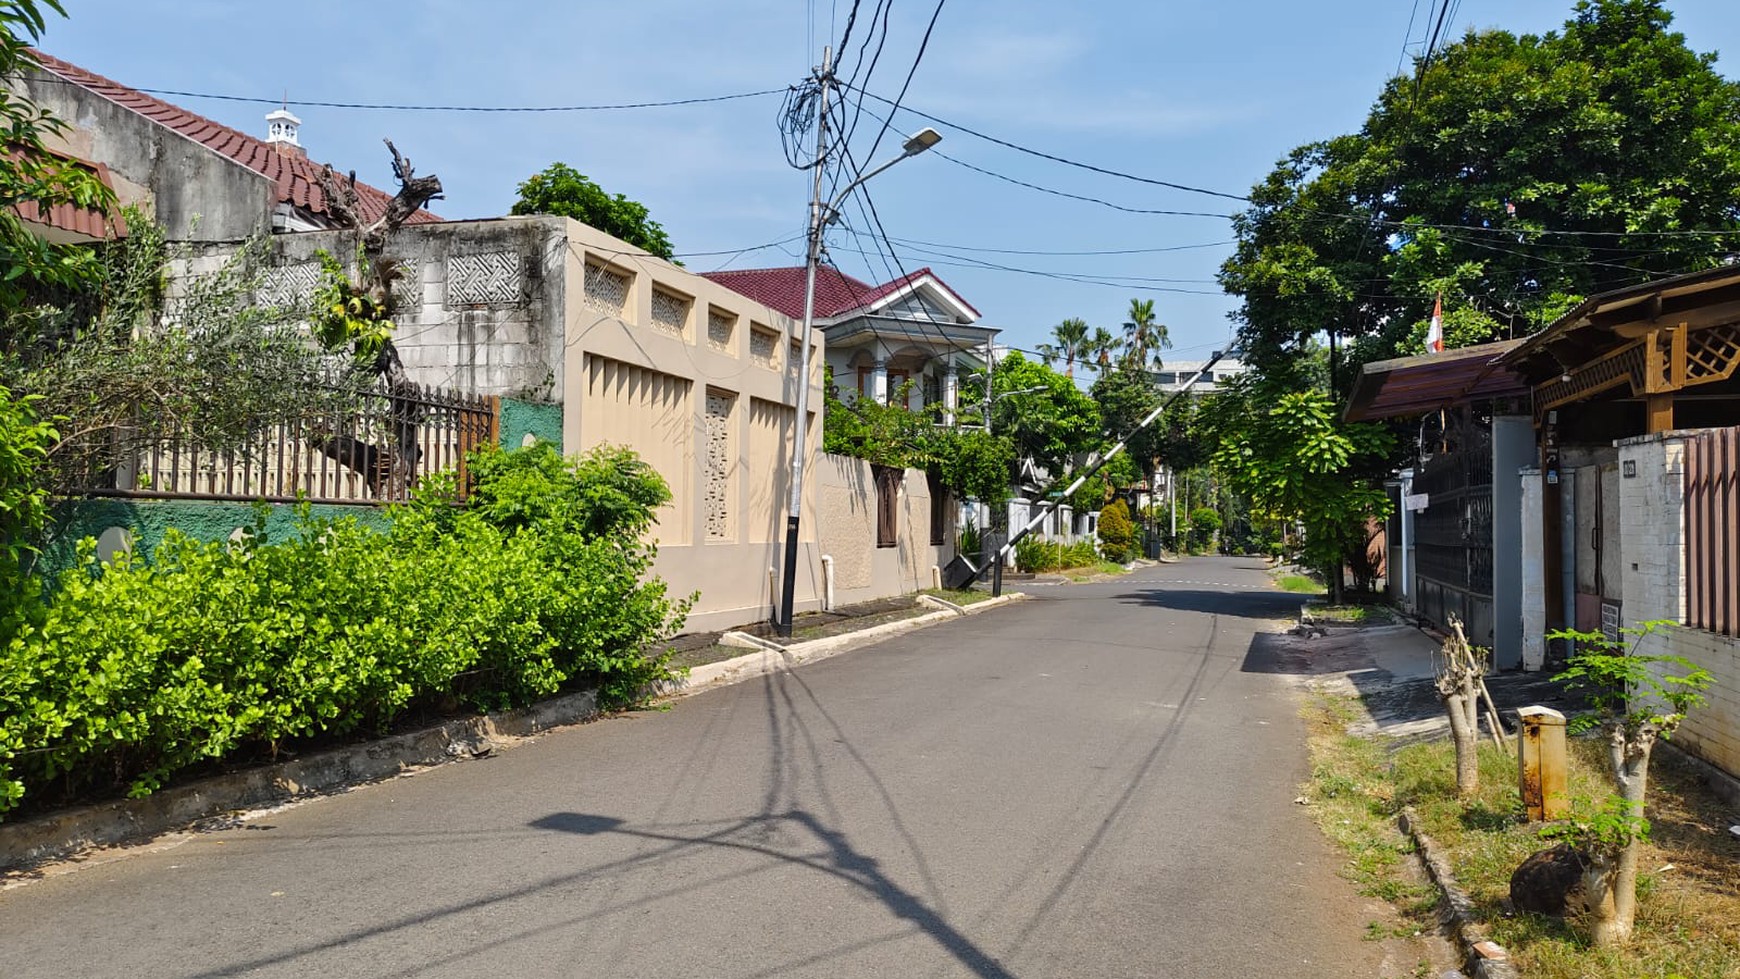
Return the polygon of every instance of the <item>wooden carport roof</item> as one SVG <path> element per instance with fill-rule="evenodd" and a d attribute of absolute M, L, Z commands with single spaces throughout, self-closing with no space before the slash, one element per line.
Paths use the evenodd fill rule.
<path fill-rule="evenodd" d="M 1345 416 L 1348 421 L 1378 420 L 1419 416 L 1468 401 L 1526 395 L 1530 387 L 1500 359 L 1522 346 L 1524 340 L 1507 340 L 1423 355 L 1379 361 L 1365 365 L 1356 381 Z"/>

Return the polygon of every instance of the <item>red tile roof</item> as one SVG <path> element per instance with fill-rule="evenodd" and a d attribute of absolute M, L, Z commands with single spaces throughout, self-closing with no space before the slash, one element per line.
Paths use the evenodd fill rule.
<path fill-rule="evenodd" d="M 319 214 L 327 214 L 326 200 L 318 182 L 322 167 L 298 151 L 284 152 L 261 140 L 38 51 L 31 52 L 36 61 L 49 72 L 201 144 L 276 182 L 277 200 Z M 393 195 L 358 181 L 357 188 L 360 217 L 370 222 L 382 217 Z M 443 219 L 423 209 L 410 217 L 406 223 L 435 223 Z"/>
<path fill-rule="evenodd" d="M 960 297 L 926 266 L 888 283 L 873 286 L 830 267 L 822 266 L 817 271 L 814 315 L 820 319 L 828 319 L 872 306 L 881 300 L 926 277 L 976 317 L 979 312 Z M 704 273 L 705 277 L 794 318 L 802 318 L 806 269 L 801 267 L 738 270 Z"/>
<path fill-rule="evenodd" d="M 124 218 L 117 212 L 112 218 L 100 210 L 83 208 L 70 204 L 54 204 L 45 212 L 36 202 L 24 201 L 14 205 L 13 210 L 23 221 L 52 228 L 82 238 L 97 240 L 125 237 L 128 232 Z M 43 150 L 42 152 L 68 166 L 83 169 L 93 174 L 102 185 L 112 191 L 113 183 L 106 166 Z M 22 155 L 21 150 L 0 151 L 0 155 L 16 159 Z"/>

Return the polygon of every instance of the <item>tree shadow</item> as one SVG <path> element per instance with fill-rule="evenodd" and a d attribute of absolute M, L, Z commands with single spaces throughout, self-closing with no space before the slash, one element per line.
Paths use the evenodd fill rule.
<path fill-rule="evenodd" d="M 1302 603 L 1301 597 L 1284 592 L 1251 590 L 1216 591 L 1195 589 L 1154 588 L 1124 593 L 1112 597 L 1123 604 L 1242 618 L 1270 620 L 1296 618 Z"/>

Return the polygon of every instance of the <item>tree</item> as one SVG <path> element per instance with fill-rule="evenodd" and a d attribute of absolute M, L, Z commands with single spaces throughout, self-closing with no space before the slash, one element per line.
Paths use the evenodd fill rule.
<path fill-rule="evenodd" d="M 1053 328 L 1053 335 L 1057 341 L 1055 345 L 1048 343 L 1039 344 L 1038 349 L 1047 367 L 1052 367 L 1057 359 L 1064 360 L 1066 377 L 1073 378 L 1074 367 L 1078 360 L 1085 360 L 1089 354 L 1091 341 L 1088 324 L 1080 318 L 1071 318 L 1063 321 Z"/>
<path fill-rule="evenodd" d="M 1292 374 L 1297 356 L 1323 335 L 1337 347 L 1329 371 L 1344 383 L 1338 339 L 1352 340 L 1351 359 L 1362 361 L 1420 350 L 1434 298 L 1442 294 L 1449 342 L 1453 345 L 1533 332 L 1586 295 L 1656 277 L 1714 266 L 1740 244 L 1740 87 L 1716 74 L 1713 56 L 1688 50 L 1662 0 L 1583 0 L 1562 31 L 1536 36 L 1474 31 L 1385 85 L 1360 131 L 1298 146 L 1252 191 L 1250 207 L 1234 220 L 1237 249 L 1221 269 L 1221 282 L 1243 302 L 1236 314 L 1246 361 L 1272 379 Z"/>
<path fill-rule="evenodd" d="M 1624 627 L 1620 633 L 1632 639 L 1631 649 L 1598 633 L 1559 630 L 1546 638 L 1571 640 L 1578 652 L 1555 679 L 1582 690 L 1597 711 L 1572 720 L 1573 733 L 1601 725 L 1606 727 L 1608 754 L 1617 795 L 1605 808 L 1583 814 L 1548 834 L 1572 841 L 1589 857 L 1582 894 L 1590 916 L 1591 938 L 1597 946 L 1622 945 L 1632 934 L 1637 901 L 1636 886 L 1640 844 L 1648 838 L 1649 825 L 1644 816 L 1650 760 L 1656 741 L 1670 739 L 1690 710 L 1702 705 L 1713 678 L 1709 672 L 1681 656 L 1642 654 L 1642 647 L 1654 632 L 1673 623 L 1647 621 L 1636 628 Z"/>
<path fill-rule="evenodd" d="M 74 245 L 52 243 L 31 232 L 14 208 L 23 203 L 44 210 L 62 204 L 106 212 L 114 205 L 113 195 L 89 170 L 46 152 L 44 138 L 64 132 L 64 123 L 6 87 L 0 86 L 0 219 L 0 324 L 7 334 L 38 317 L 54 313 L 39 308 L 89 285 L 98 270 L 91 250 Z M 46 26 L 45 11 L 66 16 L 60 0 L 0 0 L 0 79 L 13 79 L 35 66 L 28 47 L 39 40 Z"/>
<path fill-rule="evenodd" d="M 1207 412 L 1218 443 L 1212 458 L 1216 469 L 1265 516 L 1305 527 L 1304 560 L 1331 580 L 1335 601 L 1341 601 L 1341 571 L 1348 549 L 1363 545 L 1365 520 L 1387 514 L 1388 496 L 1374 478 L 1386 470 L 1393 439 L 1385 429 L 1368 423 L 1342 423 L 1331 397 L 1321 390 L 1289 391 L 1279 383 L 1246 376 L 1235 379 L 1211 401 Z"/>
<path fill-rule="evenodd" d="M 1134 432 L 1138 423 L 1160 403 L 1160 392 L 1150 377 L 1144 373 L 1120 367 L 1101 372 L 1089 391 L 1099 408 L 1106 432 L 1114 438 Z M 1162 455 L 1163 439 L 1162 433 L 1171 421 L 1170 417 L 1162 417 L 1149 427 L 1132 435 L 1125 450 L 1136 463 L 1137 478 L 1153 482 L 1156 459 Z"/>
<path fill-rule="evenodd" d="M 1129 314 L 1130 319 L 1124 324 L 1124 335 L 1122 348 L 1125 364 L 1134 370 L 1147 370 L 1152 357 L 1152 367 L 1157 369 L 1163 366 L 1160 350 L 1171 347 L 1168 328 L 1156 319 L 1153 300 L 1132 299 Z"/>
<path fill-rule="evenodd" d="M 564 163 L 556 162 L 521 183 L 518 188 L 519 198 L 510 210 L 513 215 L 549 214 L 569 217 L 628 242 L 666 260 L 673 260 L 673 248 L 662 226 L 651 218 L 645 206 L 620 194 L 610 195 L 590 179 Z"/>
<path fill-rule="evenodd" d="M 1135 540 L 1135 527 L 1130 517 L 1128 506 L 1122 499 L 1115 499 L 1099 510 L 1098 535 L 1102 544 L 1104 555 L 1107 559 L 1116 562 L 1128 561 L 1134 552 Z"/>
<path fill-rule="evenodd" d="M 1121 356 L 1121 342 L 1116 336 L 1104 327 L 1095 327 L 1093 333 L 1085 343 L 1084 361 L 1091 360 L 1102 374 L 1109 369 L 1113 361 Z"/>
<path fill-rule="evenodd" d="M 992 431 L 1012 439 L 1019 457 L 1031 460 L 1056 477 L 1071 468 L 1074 457 L 1099 446 L 1102 420 L 1097 406 L 1069 378 L 1016 352 L 996 364 L 992 382 L 993 400 Z"/>

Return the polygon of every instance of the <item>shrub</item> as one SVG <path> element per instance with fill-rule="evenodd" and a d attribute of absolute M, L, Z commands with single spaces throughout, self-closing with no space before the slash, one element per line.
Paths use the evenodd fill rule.
<path fill-rule="evenodd" d="M 1189 533 L 1191 550 L 1198 552 L 1205 550 L 1213 543 L 1215 535 L 1222 527 L 1222 518 L 1213 508 L 1199 507 L 1190 512 L 1190 529 Z"/>
<path fill-rule="evenodd" d="M 412 709 L 495 708 L 582 686 L 597 687 L 604 705 L 631 703 L 649 683 L 668 675 L 663 660 L 645 655 L 646 644 L 678 628 L 689 604 L 668 599 L 663 581 L 645 578 L 655 550 L 638 539 L 667 495 L 660 480 L 620 450 L 606 449 L 569 463 L 544 447 L 472 457 L 479 489 L 469 505 L 455 506 L 452 477 L 427 479 L 414 503 L 394 509 L 391 530 L 375 532 L 349 519 L 317 520 L 303 511 L 297 531 L 284 541 L 266 542 L 263 515 L 253 534 L 235 543 L 201 543 L 171 531 L 148 562 L 131 554 L 100 566 L 90 540 L 81 545 L 82 572 L 68 572 L 36 623 L 0 649 L 0 812 L 51 785 L 66 795 L 124 784 L 131 795 L 146 795 L 175 773 L 206 760 L 272 754 L 298 739 L 383 728 Z"/>
<path fill-rule="evenodd" d="M 1122 499 L 1116 499 L 1101 509 L 1099 516 L 1098 531 L 1102 552 L 1109 561 L 1122 562 L 1130 560 L 1134 549 L 1136 529 L 1130 517 L 1128 506 Z"/>

